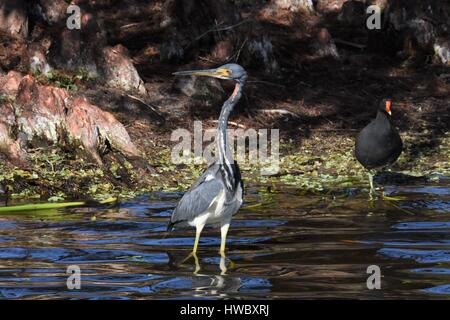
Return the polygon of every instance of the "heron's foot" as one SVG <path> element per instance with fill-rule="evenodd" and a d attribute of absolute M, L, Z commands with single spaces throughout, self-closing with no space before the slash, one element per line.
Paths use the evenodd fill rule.
<path fill-rule="evenodd" d="M 198 275 L 198 273 L 201 269 L 199 262 L 199 260 L 195 252 L 193 252 L 192 255 L 194 259 L 195 265 L 195 269 L 193 273 L 194 275 Z"/>
<path fill-rule="evenodd" d="M 378 199 L 377 192 L 376 194 L 375 190 L 370 190 L 369 193 L 369 199 L 367 199 L 371 202 L 376 201 Z"/>
<path fill-rule="evenodd" d="M 197 275 L 200 270 L 201 270 L 198 257 L 196 253 L 197 252 L 192 251 L 189 255 L 178 264 L 178 266 L 180 266 L 184 264 L 192 258 L 194 259 L 195 269 L 193 273 L 196 275 Z"/>
<path fill-rule="evenodd" d="M 235 264 L 232 260 L 228 258 L 229 264 L 227 268 L 226 262 L 227 258 L 224 252 L 219 252 L 221 256 L 220 262 L 219 267 L 220 265 L 221 275 L 226 275 L 228 270 L 231 269 L 235 268 Z"/>
<path fill-rule="evenodd" d="M 381 195 L 383 200 L 390 201 L 401 201 L 406 199 L 405 197 L 397 196 L 394 197 L 388 196 L 387 197 L 383 191 L 382 195 Z"/>

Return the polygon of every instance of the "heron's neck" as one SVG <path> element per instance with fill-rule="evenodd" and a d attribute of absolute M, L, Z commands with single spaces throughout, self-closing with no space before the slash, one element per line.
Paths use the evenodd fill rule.
<path fill-rule="evenodd" d="M 229 165 L 234 163 L 233 159 L 232 154 L 228 145 L 227 127 L 228 121 L 229 116 L 232 111 L 234 107 L 242 96 L 242 91 L 243 83 L 236 83 L 235 89 L 230 97 L 225 102 L 222 108 L 218 123 L 217 147 L 219 158 L 220 163 Z"/>

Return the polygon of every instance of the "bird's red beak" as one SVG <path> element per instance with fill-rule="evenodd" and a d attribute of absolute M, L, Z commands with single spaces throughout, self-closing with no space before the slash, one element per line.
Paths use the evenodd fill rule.
<path fill-rule="evenodd" d="M 386 112 L 390 115 L 392 114 L 391 109 L 391 102 L 392 101 L 388 100 L 386 102 Z"/>

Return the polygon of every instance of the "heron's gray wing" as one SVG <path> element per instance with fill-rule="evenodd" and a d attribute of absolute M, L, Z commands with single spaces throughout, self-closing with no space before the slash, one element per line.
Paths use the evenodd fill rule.
<path fill-rule="evenodd" d="M 177 223 L 191 220 L 205 212 L 211 205 L 215 199 L 223 190 L 223 184 L 218 180 L 214 178 L 210 179 L 206 178 L 210 175 L 203 174 L 200 178 L 184 195 L 173 212 L 171 217 L 168 229 L 170 229 Z"/>

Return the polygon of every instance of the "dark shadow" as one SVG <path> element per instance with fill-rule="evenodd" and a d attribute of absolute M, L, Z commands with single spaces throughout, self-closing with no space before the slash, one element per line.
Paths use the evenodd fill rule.
<path fill-rule="evenodd" d="M 377 173 L 374 177 L 374 183 L 381 185 L 391 184 L 400 185 L 408 185 L 412 184 L 425 183 L 429 181 L 428 177 L 423 176 L 419 177 L 400 173 L 385 171 Z"/>

